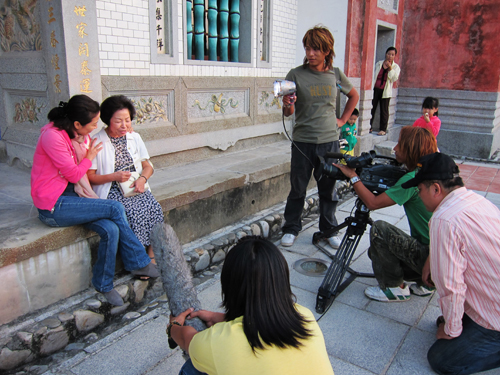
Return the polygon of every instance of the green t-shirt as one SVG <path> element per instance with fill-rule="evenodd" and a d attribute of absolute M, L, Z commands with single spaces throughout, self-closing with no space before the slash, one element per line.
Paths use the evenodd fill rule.
<path fill-rule="evenodd" d="M 407 173 L 399 179 L 397 183 L 385 193 L 396 203 L 403 206 L 409 222 L 411 236 L 424 245 L 429 245 L 429 230 L 428 223 L 433 213 L 427 211 L 423 203 L 418 194 L 418 190 L 416 187 L 407 189 L 402 188 L 401 185 L 405 182 L 415 177 L 415 171 Z"/>
<path fill-rule="evenodd" d="M 341 131 L 340 138 L 345 140 L 349 143 L 345 146 L 341 148 L 346 151 L 350 151 L 354 149 L 354 148 L 357 143 L 356 132 L 356 125 L 355 123 L 351 125 L 348 122 L 341 127 Z"/>
<path fill-rule="evenodd" d="M 293 139 L 300 142 L 316 144 L 322 144 L 339 140 L 339 131 L 336 119 L 336 109 L 337 79 L 334 71 L 319 72 L 311 70 L 307 65 L 305 69 L 302 65 L 291 70 L 286 76 L 286 80 L 295 82 L 297 89 L 297 100 L 295 104 L 295 124 L 293 128 Z M 343 93 L 348 94 L 353 87 L 343 72 L 339 70 L 340 76 L 339 84 Z"/>

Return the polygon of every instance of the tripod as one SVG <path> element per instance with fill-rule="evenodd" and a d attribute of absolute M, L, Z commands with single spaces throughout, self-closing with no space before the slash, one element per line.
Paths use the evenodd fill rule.
<path fill-rule="evenodd" d="M 362 236 L 365 231 L 368 224 L 372 225 L 373 221 L 369 216 L 370 211 L 358 197 L 355 204 L 356 210 L 353 216 L 347 217 L 344 222 L 328 231 L 314 233 L 312 243 L 333 260 L 318 291 L 316 303 L 316 312 L 322 314 L 333 302 L 337 295 L 341 293 L 357 277 L 374 277 L 374 274 L 356 272 L 349 267 L 352 258 Z M 348 228 L 335 255 L 334 255 L 318 243 L 322 240 L 326 239 L 334 235 L 338 231 L 346 227 Z M 349 278 L 345 282 L 341 284 L 347 270 L 350 274 Z"/>

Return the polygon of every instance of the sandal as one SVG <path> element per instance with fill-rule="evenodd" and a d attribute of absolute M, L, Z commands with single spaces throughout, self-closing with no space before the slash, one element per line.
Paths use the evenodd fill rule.
<path fill-rule="evenodd" d="M 439 328 L 440 325 L 444 323 L 445 323 L 444 317 L 442 315 L 438 317 L 436 321 L 436 326 Z"/>
<path fill-rule="evenodd" d="M 383 136 L 387 134 L 386 133 L 385 131 L 379 131 L 378 134 L 379 136 Z"/>

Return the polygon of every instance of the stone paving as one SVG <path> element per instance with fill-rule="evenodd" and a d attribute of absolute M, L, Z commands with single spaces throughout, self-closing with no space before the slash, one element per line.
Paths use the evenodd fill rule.
<path fill-rule="evenodd" d="M 292 247 L 282 249 L 291 271 L 291 283 L 298 302 L 313 311 L 324 334 L 328 353 L 336 375 L 359 374 L 432 374 L 426 359 L 427 350 L 435 340 L 435 320 L 441 314 L 435 297 L 413 297 L 408 302 L 389 304 L 368 300 L 362 292 L 366 286 L 376 284 L 375 280 L 370 278 L 358 278 L 338 296 L 328 311 L 322 317 L 315 312 L 316 295 L 323 278 L 303 275 L 292 268 L 295 262 L 304 258 L 329 259 L 311 243 L 312 234 L 319 229 L 315 219 L 301 233 Z M 102 373 L 139 374 L 176 374 L 184 362 L 179 349 L 169 350 L 164 330 L 167 322 L 168 311 L 162 310 L 155 318 L 142 324 L 132 331 L 116 332 L 113 340 L 104 340 L 62 364 L 57 371 L 46 374 L 98 374 Z M 205 309 L 220 310 L 220 283 L 217 277 L 199 287 L 199 296 Z M 382 219 L 392 223 L 405 230 L 409 230 L 407 220 L 401 207 L 391 207 L 370 213 L 373 220 Z M 371 272 L 371 263 L 367 256 L 368 236 L 365 232 L 353 260 L 352 269 L 362 272 Z M 354 202 L 354 197 L 339 207 L 337 218 L 340 222 L 350 215 Z M 496 204 L 500 205 L 500 194 L 488 191 L 491 184 L 483 183 L 481 193 Z M 474 173 L 481 171 L 478 166 L 469 177 L 469 183 L 475 182 Z M 500 369 L 484 373 L 489 375 L 500 374 Z"/>
<path fill-rule="evenodd" d="M 328 311 L 322 316 L 315 312 L 316 295 L 323 278 L 303 275 L 293 268 L 295 262 L 304 258 L 330 259 L 310 243 L 312 235 L 317 229 L 317 220 L 312 220 L 306 226 L 292 247 L 282 249 L 291 271 L 291 283 L 298 302 L 313 311 L 324 334 L 327 349 L 335 374 L 432 374 L 426 359 L 427 350 L 435 339 L 435 319 L 441 314 L 435 297 L 412 297 L 408 302 L 387 304 L 369 300 L 364 295 L 363 291 L 366 286 L 375 284 L 375 280 L 370 278 L 358 278 L 338 296 Z M 20 374 L 106 374 L 110 373 L 125 374 L 177 374 L 184 361 L 179 349 L 169 350 L 165 330 L 168 317 L 168 304 L 159 304 L 131 323 L 102 338 L 87 346 L 71 344 L 66 348 L 65 360 L 61 361 L 58 367 L 49 369 L 47 365 L 34 363 L 16 371 Z M 498 166 L 467 162 L 459 167 L 468 187 L 476 191 L 500 207 L 500 194 L 497 190 Z M 205 309 L 220 311 L 220 291 L 219 274 L 197 287 L 202 305 Z M 401 207 L 397 206 L 371 212 L 372 220 L 383 219 L 396 225 L 404 230 L 409 231 L 407 220 Z M 360 242 L 351 265 L 354 270 L 362 272 L 371 272 L 371 263 L 366 253 L 369 236 L 365 233 Z M 354 198 L 340 205 L 337 217 L 340 223 L 350 214 L 354 204 Z M 500 369 L 484 373 L 490 375 L 500 375 Z"/>

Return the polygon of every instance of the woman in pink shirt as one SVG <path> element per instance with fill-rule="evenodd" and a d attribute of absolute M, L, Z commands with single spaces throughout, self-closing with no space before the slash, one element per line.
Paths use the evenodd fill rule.
<path fill-rule="evenodd" d="M 423 115 L 418 119 L 414 122 L 413 127 L 419 127 L 424 128 L 432 132 L 436 138 L 440 130 L 441 120 L 437 117 L 438 115 L 439 99 L 432 97 L 426 97 L 423 102 L 422 107 L 422 111 Z"/>
<path fill-rule="evenodd" d="M 52 227 L 63 227 L 81 224 L 99 234 L 100 238 L 96 263 L 93 268 L 92 282 L 97 291 L 101 292 L 112 305 L 123 305 L 123 300 L 117 291 L 113 288 L 116 254 L 119 249 L 126 270 L 138 276 L 158 277 L 159 273 L 135 235 L 129 226 L 123 205 L 117 201 L 87 198 L 83 193 L 81 197 L 75 191 L 75 187 L 86 174 L 97 154 L 103 147 L 94 140 L 90 141 L 89 135 L 97 126 L 100 114 L 100 104 L 85 95 L 75 95 L 67 103 L 63 102 L 49 112 L 48 118 L 51 122 L 43 127 L 36 147 L 31 174 L 31 194 L 35 205 L 38 209 L 40 221 Z M 88 145 L 88 150 L 85 156 L 75 150 L 72 140 L 80 139 L 82 143 Z"/>

